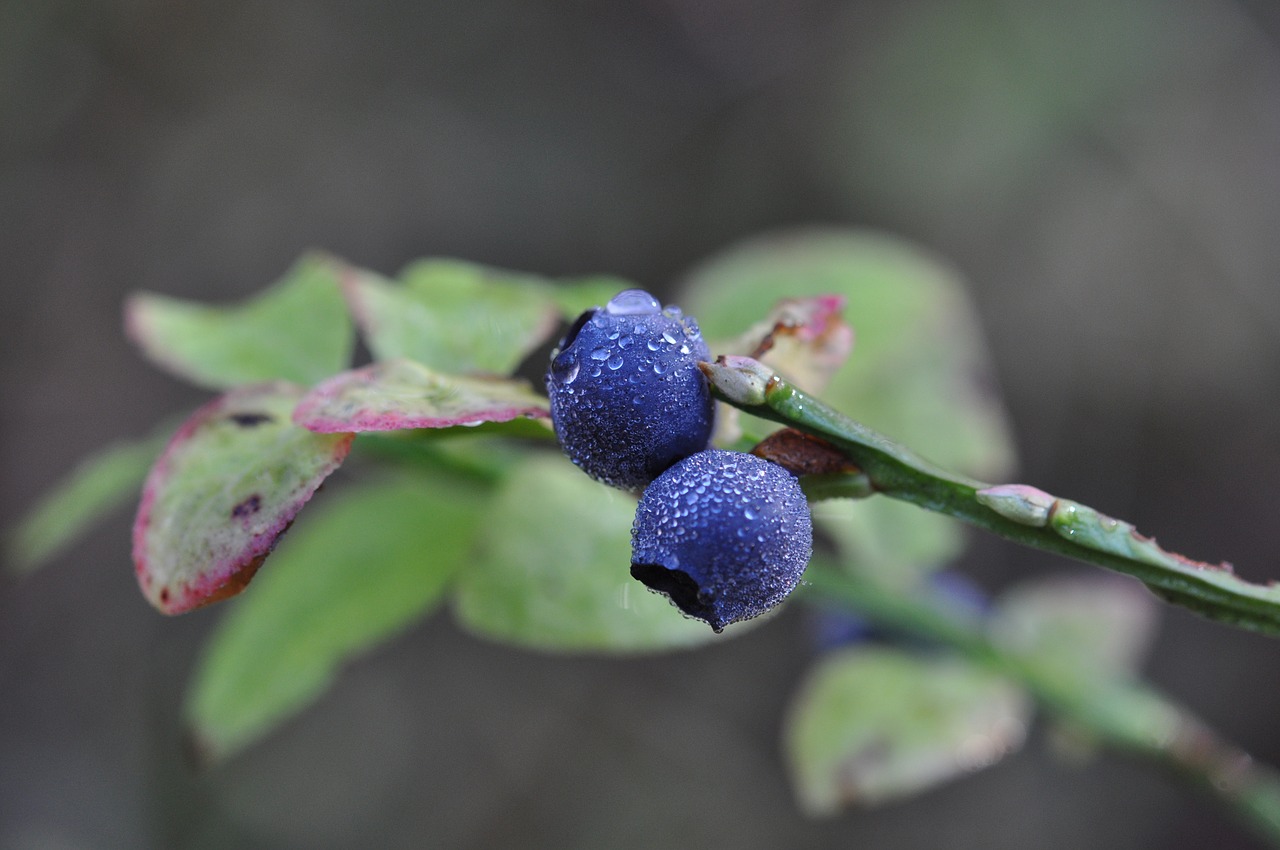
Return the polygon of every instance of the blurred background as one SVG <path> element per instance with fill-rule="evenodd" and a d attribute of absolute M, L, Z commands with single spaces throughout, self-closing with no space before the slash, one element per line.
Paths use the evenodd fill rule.
<path fill-rule="evenodd" d="M 317 246 L 387 274 L 419 255 L 449 255 L 551 275 L 610 271 L 668 294 L 692 264 L 748 235 L 811 222 L 892 230 L 951 259 L 971 282 L 1020 443 L 1023 479 L 1118 515 L 1192 556 L 1232 561 L 1251 580 L 1280 579 L 1280 286 L 1280 6 L 1266 0 L 953 0 L 949 2 L 794 0 L 482 0 L 406 3 L 13 0 L 0 6 L 0 524 L 10 525 L 83 454 L 200 402 L 205 395 L 152 371 L 122 338 L 119 305 L 137 288 L 220 302 L 243 298 L 279 276 L 300 251 Z M 1083 765 L 1057 759 L 1042 735 L 1005 763 L 902 804 L 808 822 L 794 808 L 777 742 L 782 711 L 811 651 L 798 611 L 708 651 L 636 660 L 558 658 L 482 643 L 439 615 L 352 666 L 320 704 L 229 765 L 196 773 L 184 758 L 178 721 L 183 687 L 218 608 L 171 620 L 156 615 L 137 592 L 128 559 L 129 516 L 120 514 L 33 578 L 0 581 L 0 848 L 654 847 L 1247 848 L 1261 846 L 1209 800 L 1147 767 L 1110 754 Z M 1147 671 L 1154 681 L 1266 761 L 1280 761 L 1280 644 L 1168 609 Z M 964 567 L 991 591 L 1020 576 L 1088 569 L 978 538 Z"/>

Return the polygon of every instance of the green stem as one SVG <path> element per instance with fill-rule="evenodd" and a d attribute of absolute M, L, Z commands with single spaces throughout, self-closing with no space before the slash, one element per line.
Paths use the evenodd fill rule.
<path fill-rule="evenodd" d="M 772 420 L 829 441 L 861 469 L 859 474 L 850 476 L 846 494 L 830 480 L 823 485 L 824 495 L 864 496 L 868 482 L 872 491 L 959 519 L 1010 540 L 1134 576 L 1162 598 L 1214 619 L 1271 635 L 1280 635 L 1280 586 L 1251 584 L 1235 576 L 1228 565 L 1203 563 L 1164 550 L 1131 526 L 1079 503 L 1061 499 L 1026 485 L 992 486 L 942 469 L 792 386 L 757 361 L 736 357 L 701 365 L 719 398 L 753 415 Z"/>
<path fill-rule="evenodd" d="M 1219 737 L 1200 720 L 1152 689 L 1127 681 L 1080 680 L 1029 656 L 1014 654 L 991 642 L 979 624 L 960 618 L 932 603 L 922 601 L 815 561 L 805 573 L 807 589 L 884 625 L 938 642 L 959 651 L 964 656 L 1021 684 L 1048 710 L 1092 735 L 1101 744 L 1148 759 L 1189 779 L 1226 804 L 1272 842 L 1280 846 L 1280 775 L 1270 768 L 1253 762 L 1246 752 Z"/>

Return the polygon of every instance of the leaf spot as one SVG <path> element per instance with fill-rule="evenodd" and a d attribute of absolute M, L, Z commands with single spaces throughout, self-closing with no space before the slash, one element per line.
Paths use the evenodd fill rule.
<path fill-rule="evenodd" d="M 231 512 L 232 518 L 242 518 L 250 516 L 258 512 L 261 508 L 261 498 L 260 494 L 254 494 L 235 505 Z"/>
<path fill-rule="evenodd" d="M 261 424 L 269 423 L 275 421 L 273 416 L 267 413 L 255 412 L 233 414 L 228 418 L 237 425 L 244 428 L 251 428 Z"/>

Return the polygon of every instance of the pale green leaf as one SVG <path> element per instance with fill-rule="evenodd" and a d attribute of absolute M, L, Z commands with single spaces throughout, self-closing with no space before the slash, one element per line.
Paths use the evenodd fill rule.
<path fill-rule="evenodd" d="M 309 385 L 348 366 L 354 342 L 354 331 L 339 288 L 339 279 L 356 273 L 335 260 L 311 254 L 299 260 L 279 282 L 245 303 L 229 307 L 219 307 L 147 293 L 133 295 L 126 304 L 126 331 L 152 362 L 205 388 L 220 389 L 278 378 Z"/>
<path fill-rule="evenodd" d="M 435 608 L 452 576 L 466 563 L 482 514 L 484 491 L 468 482 L 439 474 L 429 477 L 406 478 L 344 490 L 307 515 L 278 548 L 269 567 L 227 615 L 207 647 L 188 697 L 186 713 L 200 751 L 210 758 L 224 757 L 257 739 L 324 692 L 344 662 L 397 633 Z"/>
<path fill-rule="evenodd" d="M 34 570 L 70 543 L 111 510 L 137 499 L 149 468 L 168 440 L 166 435 L 112 445 L 82 460 L 68 476 L 43 495 L 35 506 L 12 531 L 7 542 L 12 566 L 21 573 Z"/>
<path fill-rule="evenodd" d="M 353 434 L 316 434 L 291 423 L 292 409 L 304 392 L 300 386 L 280 382 L 237 388 L 198 409 L 179 429 L 149 472 L 133 529 L 133 557 L 138 580 L 149 601 L 164 613 L 175 614 L 234 595 L 246 585 L 303 505 L 348 453 Z"/>
<path fill-rule="evenodd" d="M 779 299 L 832 293 L 846 298 L 845 317 L 856 333 L 853 354 L 821 395 L 824 401 L 942 465 L 980 477 L 998 477 L 1009 470 L 1014 456 L 1001 400 L 992 385 L 990 365 L 976 317 L 959 276 L 953 270 L 905 241 L 875 233 L 834 229 L 800 231 L 758 238 L 711 259 L 688 277 L 683 303 L 686 312 L 696 317 L 708 339 L 729 339 L 762 319 Z"/>
<path fill-rule="evenodd" d="M 1034 658 L 1040 667 L 1075 683 L 1132 678 L 1154 638 L 1159 609 L 1155 598 L 1139 583 L 1122 577 L 1100 574 L 1052 576 L 1023 583 L 1002 594 L 989 623 L 993 641 L 1008 652 Z"/>
<path fill-rule="evenodd" d="M 1019 747 L 1025 738 L 1031 708 L 1025 695 L 1009 681 L 955 657 L 922 658 L 888 648 L 854 647 L 825 656 L 811 669 L 791 705 L 784 733 L 784 747 L 796 795 L 803 809 L 811 815 L 832 815 L 844 804 L 874 805 L 908 796 L 990 764 Z"/>
<path fill-rule="evenodd" d="M 509 374 L 523 358 L 550 336 L 559 322 L 559 311 L 547 293 L 548 285 L 543 279 L 454 260 L 435 259 L 418 261 L 405 269 L 395 284 L 367 274 L 346 279 L 345 292 L 369 348 L 378 360 L 408 358 L 441 372 Z"/>
<path fill-rule="evenodd" d="M 488 531 L 479 542 L 477 561 L 460 576 L 453 605 L 458 621 L 481 636 L 524 646 L 559 651 L 634 652 L 692 646 L 718 639 L 706 624 L 686 618 L 663 597 L 653 594 L 630 576 L 630 531 L 636 505 L 633 498 L 595 482 L 560 457 L 536 456 L 512 471 L 488 512 Z"/>

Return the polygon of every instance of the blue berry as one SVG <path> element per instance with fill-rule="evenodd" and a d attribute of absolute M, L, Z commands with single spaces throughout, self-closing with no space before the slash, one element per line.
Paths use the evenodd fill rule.
<path fill-rule="evenodd" d="M 755 617 L 776 606 L 796 587 L 812 553 L 812 525 L 809 506 L 795 476 L 781 467 L 750 454 L 710 449 L 691 456 L 671 467 L 646 489 L 638 507 L 632 531 L 632 575 L 653 590 L 666 594 L 685 614 L 707 622 L 717 633 L 730 623 Z"/>
<path fill-rule="evenodd" d="M 554 352 L 546 379 L 553 425 L 564 452 L 577 465 L 600 482 L 637 492 L 677 461 L 707 447 L 711 437 L 715 404 L 697 363 L 711 358 L 695 321 L 671 306 L 665 308 L 648 292 L 628 289 L 615 296 L 605 307 L 586 311 L 574 324 Z"/>

